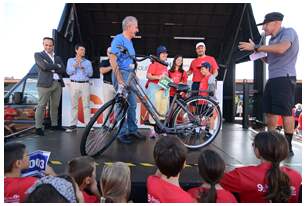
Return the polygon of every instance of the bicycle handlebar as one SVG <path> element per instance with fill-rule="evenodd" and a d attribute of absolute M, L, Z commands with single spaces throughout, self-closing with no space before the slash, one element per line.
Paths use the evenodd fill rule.
<path fill-rule="evenodd" d="M 168 63 L 164 61 L 161 60 L 161 59 L 154 55 L 149 55 L 149 57 L 150 59 L 159 63 L 165 66 L 168 66 Z"/>
<path fill-rule="evenodd" d="M 122 53 L 128 54 L 129 56 L 130 57 L 137 62 L 140 62 L 145 60 L 149 58 L 150 60 L 155 61 L 165 66 L 168 66 L 168 63 L 164 61 L 161 60 L 161 59 L 154 55 L 148 55 L 148 56 L 146 55 L 139 58 L 131 56 L 126 48 L 122 46 L 117 46 L 117 47 L 120 51 Z"/>

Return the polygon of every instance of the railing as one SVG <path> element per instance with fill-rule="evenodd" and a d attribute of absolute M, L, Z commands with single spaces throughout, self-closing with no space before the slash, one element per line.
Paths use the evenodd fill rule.
<path fill-rule="evenodd" d="M 35 128 L 35 126 L 31 126 L 31 127 L 25 129 L 14 133 L 10 134 L 6 136 L 4 136 L 4 138 L 5 140 L 9 138 L 16 137 L 18 135 L 23 134 Z"/>

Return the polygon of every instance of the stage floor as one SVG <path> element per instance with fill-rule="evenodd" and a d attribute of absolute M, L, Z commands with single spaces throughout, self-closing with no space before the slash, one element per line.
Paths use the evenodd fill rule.
<path fill-rule="evenodd" d="M 254 131 L 243 129 L 241 125 L 225 123 L 217 138 L 207 147 L 197 150 L 188 152 L 187 162 L 187 166 L 182 172 L 180 179 L 181 184 L 185 189 L 201 183 L 201 179 L 197 171 L 197 159 L 200 152 L 206 149 L 211 149 L 217 152 L 224 158 L 227 172 L 235 167 L 247 165 L 253 165 L 259 163 L 254 154 L 251 144 L 254 136 Z M 115 141 L 105 153 L 96 158 L 97 166 L 97 178 L 99 178 L 104 164 L 111 164 L 112 162 L 119 161 L 130 163 L 132 184 L 134 188 L 145 186 L 146 178 L 155 172 L 156 168 L 154 164 L 153 151 L 157 139 L 148 138 L 145 140 L 135 140 L 133 144 L 127 145 Z M 44 137 L 31 134 L 14 140 L 23 142 L 27 147 L 28 151 L 42 150 L 51 151 L 50 162 L 56 173 L 60 174 L 65 172 L 66 168 L 67 162 L 75 157 L 80 156 L 79 146 L 83 129 L 79 128 L 76 132 L 70 133 L 47 130 Z M 293 148 L 295 155 L 291 158 L 285 160 L 283 164 L 295 169 L 301 173 L 302 171 L 302 143 L 294 141 Z M 139 130 L 144 134 L 150 132 L 146 129 Z"/>

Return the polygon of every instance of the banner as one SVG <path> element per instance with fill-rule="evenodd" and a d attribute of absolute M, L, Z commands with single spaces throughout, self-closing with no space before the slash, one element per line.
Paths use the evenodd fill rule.
<path fill-rule="evenodd" d="M 105 87 L 103 87 L 103 74 L 100 79 L 90 79 L 90 100 L 91 116 L 93 116 L 98 109 L 105 103 L 103 99 L 103 92 L 105 92 Z M 62 101 L 62 126 L 66 127 L 70 126 L 71 116 L 71 111 L 70 86 L 70 79 L 64 78 L 65 85 L 67 85 L 63 88 Z M 151 62 L 149 59 L 138 63 L 137 74 L 138 79 L 143 89 L 147 80 L 146 76 L 148 67 Z M 147 127 L 143 123 L 149 116 L 147 111 L 137 98 L 136 120 L 139 127 Z M 218 80 L 217 85 L 216 94 L 216 98 L 218 99 L 221 111 L 222 113 L 223 93 L 223 82 Z M 85 127 L 84 121 L 83 106 L 82 102 L 80 97 L 78 108 L 78 127 Z M 191 62 L 193 59 L 188 58 L 184 58 L 183 69 L 187 71 Z M 103 120 L 102 114 L 94 126 L 96 127 L 100 126 Z M 167 69 L 170 69 L 172 64 L 173 58 L 168 58 L 167 61 L 169 65 Z M 191 85 L 192 83 L 192 76 L 188 76 L 188 84 Z"/>
<path fill-rule="evenodd" d="M 32 176 L 36 176 L 40 177 L 44 176 L 43 170 L 45 172 L 47 165 L 51 152 L 39 150 L 37 151 L 35 151 L 29 154 L 29 168 L 27 169 L 22 171 L 21 174 L 22 177 Z"/>

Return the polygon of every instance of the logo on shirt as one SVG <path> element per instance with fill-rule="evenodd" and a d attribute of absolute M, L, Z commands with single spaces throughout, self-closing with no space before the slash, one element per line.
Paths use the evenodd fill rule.
<path fill-rule="evenodd" d="M 257 184 L 257 191 L 260 192 L 264 193 L 268 192 L 269 187 L 268 186 L 267 184 L 263 185 L 261 184 Z M 296 190 L 294 186 L 290 186 L 291 194 L 291 196 L 296 196 Z"/>
<path fill-rule="evenodd" d="M 268 190 L 268 185 L 267 184 L 261 185 L 263 184 L 257 184 L 257 191 L 259 192 L 266 193 Z"/>
<path fill-rule="evenodd" d="M 4 202 L 9 203 L 20 202 L 20 195 L 16 194 L 15 194 L 11 197 L 5 197 Z"/>
<path fill-rule="evenodd" d="M 160 203 L 160 201 L 154 197 L 152 195 L 148 194 L 148 203 Z"/>

